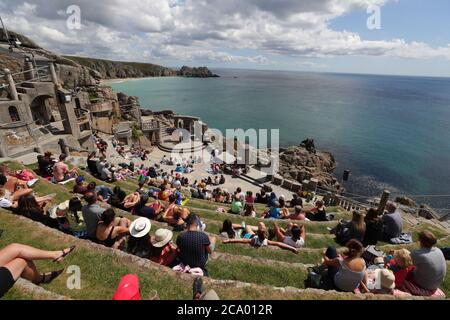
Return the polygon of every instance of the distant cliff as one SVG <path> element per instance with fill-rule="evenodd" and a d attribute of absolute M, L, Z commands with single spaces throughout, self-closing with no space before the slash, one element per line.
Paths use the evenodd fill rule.
<path fill-rule="evenodd" d="M 89 58 L 70 56 L 65 57 L 70 59 L 98 73 L 99 77 L 106 79 L 154 77 L 179 76 L 204 78 L 219 77 L 214 74 L 206 67 L 193 68 L 185 66 L 182 67 L 179 71 L 158 65 L 147 63 L 128 62 Z"/>
<path fill-rule="evenodd" d="M 175 76 L 177 75 L 177 71 L 158 65 L 147 63 L 125 62 L 81 57 L 67 56 L 67 58 L 76 62 L 98 73 L 101 78 L 105 79 L 128 78 L 154 77 Z"/>

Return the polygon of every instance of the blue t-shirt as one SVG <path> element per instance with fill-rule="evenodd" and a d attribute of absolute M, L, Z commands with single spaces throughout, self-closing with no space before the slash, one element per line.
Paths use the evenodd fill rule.
<path fill-rule="evenodd" d="M 277 219 L 281 218 L 280 217 L 280 209 L 276 207 L 272 207 L 269 211 L 269 213 L 268 218 Z"/>

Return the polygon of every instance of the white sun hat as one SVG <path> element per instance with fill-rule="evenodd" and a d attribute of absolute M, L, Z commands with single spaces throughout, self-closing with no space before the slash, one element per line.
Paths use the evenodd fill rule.
<path fill-rule="evenodd" d="M 141 238 L 145 236 L 150 232 L 151 228 L 151 222 L 148 218 L 142 217 L 139 218 L 133 221 L 130 227 L 130 235 L 136 238 Z"/>
<path fill-rule="evenodd" d="M 151 240 L 152 245 L 157 248 L 160 248 L 164 246 L 171 241 L 173 236 L 173 232 L 167 229 L 158 229 L 155 233 L 155 238 Z"/>

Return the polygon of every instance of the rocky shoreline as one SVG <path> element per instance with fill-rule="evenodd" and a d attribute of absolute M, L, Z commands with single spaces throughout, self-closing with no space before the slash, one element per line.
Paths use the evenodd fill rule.
<path fill-rule="evenodd" d="M 336 167 L 336 161 L 334 157 L 330 152 L 322 151 L 318 151 L 314 153 L 301 146 L 291 146 L 280 150 L 279 161 L 279 175 L 287 179 L 296 181 L 301 183 L 303 180 L 317 179 L 319 186 L 324 188 L 338 190 L 340 189 L 340 185 L 336 178 L 332 175 Z"/>

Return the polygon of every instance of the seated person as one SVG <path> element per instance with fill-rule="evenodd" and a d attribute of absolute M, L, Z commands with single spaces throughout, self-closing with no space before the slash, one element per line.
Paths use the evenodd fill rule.
<path fill-rule="evenodd" d="M 145 194 L 139 194 L 139 199 L 132 209 L 131 211 L 133 215 L 142 216 L 140 217 L 145 217 L 151 220 L 155 220 L 158 216 L 158 215 L 153 207 L 149 206 L 147 206 L 147 204 L 149 200 L 149 196 Z"/>
<path fill-rule="evenodd" d="M 162 201 L 168 201 L 171 193 L 168 189 L 166 185 L 162 185 L 164 186 L 161 186 L 161 190 L 158 195 L 158 199 Z"/>
<path fill-rule="evenodd" d="M 48 152 L 45 152 L 44 156 L 38 156 L 38 166 L 39 174 L 43 177 L 53 177 L 53 167 L 55 163 L 55 161 L 52 157 L 52 153 L 47 151 Z"/>
<path fill-rule="evenodd" d="M 97 194 L 99 202 L 100 201 L 107 202 L 109 199 L 113 194 L 113 192 L 111 188 L 103 185 L 99 186 L 97 186 L 96 182 L 93 181 L 89 183 L 87 187 L 87 191 L 94 192 Z"/>
<path fill-rule="evenodd" d="M 312 221 L 328 221 L 327 215 L 326 213 L 326 209 L 322 201 L 321 202 L 320 200 L 315 203 L 315 208 L 312 209 L 306 216 L 306 217 Z"/>
<path fill-rule="evenodd" d="M 303 210 L 301 206 L 295 206 L 294 209 L 294 213 L 287 216 L 287 219 L 291 220 L 295 220 L 302 221 L 308 220 L 303 212 Z"/>
<path fill-rule="evenodd" d="M 297 206 L 303 207 L 303 201 L 299 195 L 297 194 L 293 194 L 293 197 L 291 201 L 290 202 L 290 206 L 293 208 Z"/>
<path fill-rule="evenodd" d="M 241 244 L 248 244 L 253 247 L 257 248 L 270 246 L 274 246 L 278 247 L 282 249 L 289 250 L 297 254 L 299 250 L 286 244 L 281 242 L 277 242 L 268 240 L 267 228 L 263 222 L 260 222 L 256 231 L 256 234 L 252 227 L 248 226 L 245 227 L 245 233 L 243 239 L 228 239 L 223 241 L 224 244 L 234 244 L 232 243 Z"/>
<path fill-rule="evenodd" d="M 242 201 L 241 203 L 240 199 L 233 198 L 233 201 L 231 205 L 231 213 L 236 214 L 240 214 L 242 210 L 243 206 Z"/>
<path fill-rule="evenodd" d="M 382 239 L 383 225 L 381 218 L 380 218 L 376 209 L 372 208 L 368 210 L 364 219 L 366 226 L 366 231 L 364 235 L 363 246 L 373 245 L 377 245 L 378 241 Z"/>
<path fill-rule="evenodd" d="M 256 194 L 255 202 L 258 203 L 263 204 L 267 204 L 268 202 L 268 198 L 265 189 L 261 189 L 261 192 Z"/>
<path fill-rule="evenodd" d="M 367 287 L 367 282 L 366 263 L 361 257 L 363 253 L 364 249 L 361 243 L 357 240 L 351 239 L 346 245 L 347 251 L 345 252 L 343 257 L 339 257 L 335 247 L 329 247 L 324 254 L 324 263 L 328 268 L 328 276 L 330 280 L 334 285 L 336 289 L 346 292 L 352 292 L 359 288 L 360 288 L 361 292 L 366 293 L 369 291 Z"/>
<path fill-rule="evenodd" d="M 199 220 L 195 214 L 190 214 L 186 219 L 187 230 L 179 235 L 176 242 L 178 249 L 178 256 L 180 263 L 186 266 L 190 266 L 192 268 L 201 268 L 203 271 L 205 276 L 209 276 L 206 267 L 208 260 L 208 254 L 212 254 L 215 247 L 216 238 L 210 237 L 204 232 L 199 230 L 197 222 Z"/>
<path fill-rule="evenodd" d="M 245 199 L 245 203 L 249 203 L 253 204 L 254 203 L 256 198 L 255 197 L 254 195 L 253 197 L 253 192 L 251 191 L 247 191 Z"/>
<path fill-rule="evenodd" d="M 395 250 L 392 255 L 393 257 L 388 264 L 388 268 L 394 273 L 395 277 L 395 286 L 397 289 L 402 287 L 404 282 L 409 275 L 414 269 L 414 266 L 412 260 L 410 251 L 406 249 L 402 249 L 398 250 Z"/>
<path fill-rule="evenodd" d="M 84 196 L 84 200 L 88 203 L 82 207 L 82 213 L 83 219 L 86 225 L 87 238 L 93 241 L 96 241 L 96 232 L 98 224 L 105 209 L 100 206 L 97 201 L 98 200 L 96 192 L 88 191 Z"/>
<path fill-rule="evenodd" d="M 111 167 L 110 163 L 106 162 L 100 174 L 101 180 L 108 182 L 115 182 L 116 180 L 113 170 Z"/>
<path fill-rule="evenodd" d="M 173 232 L 169 230 L 165 229 L 159 229 L 155 231 L 155 235 L 151 237 L 151 247 L 149 259 L 152 261 L 164 266 L 174 267 L 177 263 L 178 249 L 172 241 L 173 236 Z"/>
<path fill-rule="evenodd" d="M 112 206 L 120 209 L 124 209 L 123 204 L 124 201 L 126 197 L 126 193 L 118 186 L 115 186 L 113 190 L 113 194 L 109 197 L 108 203 Z"/>
<path fill-rule="evenodd" d="M 118 249 L 122 249 L 126 243 L 126 236 L 129 232 L 129 228 L 125 226 L 118 225 L 116 219 L 115 213 L 113 209 L 107 209 L 102 213 L 96 232 L 96 237 L 99 243 L 103 244 L 104 246 L 113 248 Z"/>
<path fill-rule="evenodd" d="M 267 206 L 270 207 L 274 207 L 274 206 L 277 202 L 279 205 L 278 198 L 275 193 L 276 192 L 271 192 L 269 196 L 267 198 Z"/>
<path fill-rule="evenodd" d="M 382 218 L 383 226 L 383 238 L 387 243 L 391 239 L 399 237 L 402 235 L 403 225 L 402 217 L 395 204 L 389 201 L 386 207 L 386 211 Z"/>
<path fill-rule="evenodd" d="M 89 172 L 93 175 L 97 177 L 100 175 L 100 172 L 98 171 L 97 164 L 99 160 L 96 157 L 96 152 L 91 152 L 88 156 L 87 161 L 87 165 Z"/>
<path fill-rule="evenodd" d="M 54 180 L 56 183 L 63 182 L 76 177 L 78 175 L 77 170 L 77 168 L 75 167 L 69 170 L 69 168 L 65 162 L 67 155 L 63 154 L 61 154 L 59 158 L 59 162 L 56 163 L 53 167 L 53 176 Z"/>
<path fill-rule="evenodd" d="M 274 225 L 274 229 L 276 237 L 278 242 L 281 242 L 295 248 L 300 248 L 304 246 L 305 244 L 305 239 L 306 235 L 305 228 L 303 225 L 299 226 L 295 225 L 291 225 L 290 232 L 291 235 L 286 235 L 286 231 L 279 227 L 277 223 L 275 221 Z"/>
<path fill-rule="evenodd" d="M 403 292 L 399 290 L 395 289 L 396 275 L 390 270 L 385 268 L 374 271 L 375 275 L 378 279 L 379 287 L 374 289 L 370 290 L 371 293 L 376 294 L 384 294 L 398 296 L 411 296 L 410 294 Z"/>
<path fill-rule="evenodd" d="M 273 206 L 272 206 L 262 214 L 262 218 L 269 219 L 280 219 L 282 218 L 281 211 L 279 207 L 280 205 L 278 201 L 277 201 L 273 203 Z"/>
<path fill-rule="evenodd" d="M 412 251 L 411 254 L 412 261 L 415 268 L 406 279 L 400 289 L 414 295 L 425 296 L 442 296 L 443 294 L 439 289 L 445 279 L 447 268 L 446 260 L 441 250 L 434 246 L 438 241 L 432 232 L 424 231 L 419 234 L 420 249 Z"/>
<path fill-rule="evenodd" d="M 244 207 L 244 209 L 241 214 L 242 216 L 251 217 L 256 217 L 256 211 L 255 211 L 253 203 L 246 203 Z"/>
<path fill-rule="evenodd" d="M 84 184 L 85 178 L 82 176 L 78 176 L 76 179 L 75 183 L 76 183 L 74 187 L 73 188 L 73 193 L 77 194 L 81 194 L 84 195 L 88 190 L 87 186 Z"/>
<path fill-rule="evenodd" d="M 150 234 L 151 226 L 151 222 L 148 218 L 140 217 L 132 222 L 129 229 L 131 237 L 129 238 L 127 246 L 127 252 L 142 258 L 148 259 L 151 254 L 151 238 Z"/>
<path fill-rule="evenodd" d="M 174 205 L 169 205 L 169 206 L 166 210 L 163 215 L 163 221 L 167 222 L 168 224 L 174 228 L 174 231 L 183 231 L 185 227 L 186 220 L 190 213 L 188 209 L 172 204 Z"/>
<path fill-rule="evenodd" d="M 37 201 L 33 194 L 27 194 L 29 195 L 24 195 L 19 198 L 17 208 L 14 209 L 14 212 L 21 215 L 26 217 L 34 221 L 39 222 L 43 224 L 52 228 L 58 228 L 59 225 L 57 220 L 51 218 L 46 214 L 45 207 L 49 201 L 43 201 L 39 203 Z"/>
<path fill-rule="evenodd" d="M 336 234 L 336 242 L 344 246 L 350 239 L 355 239 L 361 242 L 363 241 L 366 229 L 366 226 L 364 220 L 364 215 L 358 211 L 353 211 L 352 221 L 348 221 L 342 220 L 340 222 L 335 229 L 330 232 Z"/>

